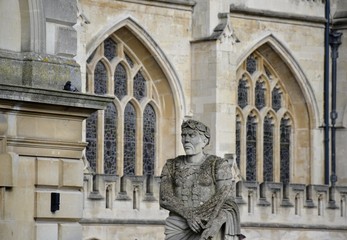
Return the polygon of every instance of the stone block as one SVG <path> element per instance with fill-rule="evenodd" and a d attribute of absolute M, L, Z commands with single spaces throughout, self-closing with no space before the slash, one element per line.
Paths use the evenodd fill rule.
<path fill-rule="evenodd" d="M 43 4 L 46 18 L 50 21 L 55 22 L 63 22 L 68 24 L 72 27 L 77 21 L 77 1 L 65 0 L 46 0 L 42 2 L 44 3 Z"/>
<path fill-rule="evenodd" d="M 83 196 L 81 192 L 72 192 L 54 191 L 60 193 L 60 209 L 53 213 L 50 211 L 51 197 L 51 191 L 40 190 L 36 192 L 36 200 L 37 198 L 36 205 L 36 218 L 44 218 L 67 219 L 78 219 L 82 217 Z"/>
<path fill-rule="evenodd" d="M 58 240 L 58 224 L 52 223 L 53 224 L 43 223 L 37 223 L 36 226 L 36 240 Z"/>
<path fill-rule="evenodd" d="M 82 161 L 76 160 L 62 160 L 62 180 L 61 185 L 65 187 L 65 186 L 74 187 L 82 187 L 83 185 L 83 170 L 84 166 Z"/>
<path fill-rule="evenodd" d="M 69 27 L 58 27 L 56 37 L 57 35 L 55 52 L 57 55 L 68 56 L 75 56 L 77 53 L 77 33 L 72 27 L 68 28 Z"/>
<path fill-rule="evenodd" d="M 0 162 L 1 166 L 0 171 L 0 187 L 9 187 L 13 186 L 12 171 L 12 156 L 6 153 L 2 153 L 4 154 L 0 154 Z"/>
<path fill-rule="evenodd" d="M 81 134 L 82 130 L 81 128 L 82 124 L 81 121 L 76 121 L 72 119 L 61 119 L 52 117 L 38 116 L 24 115 L 22 116 L 17 116 L 17 132 L 18 136 L 34 138 L 41 139 L 48 139 L 62 141 L 67 141 L 76 142 L 81 141 Z"/>
<path fill-rule="evenodd" d="M 82 227 L 80 224 L 76 223 L 63 223 L 59 224 L 59 240 L 71 240 L 82 239 Z"/>
<path fill-rule="evenodd" d="M 37 178 L 36 184 L 39 185 L 54 186 L 58 186 L 59 184 L 59 161 L 55 159 L 43 158 L 38 158 L 37 161 Z"/>

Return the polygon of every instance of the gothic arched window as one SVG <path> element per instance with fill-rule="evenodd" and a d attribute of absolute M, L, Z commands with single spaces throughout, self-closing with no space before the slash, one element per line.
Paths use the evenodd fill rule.
<path fill-rule="evenodd" d="M 286 116 L 290 116 L 293 110 L 293 106 L 281 80 L 273 68 L 260 53 L 255 52 L 247 58 L 238 71 L 238 103 L 236 121 L 236 147 L 237 163 L 241 171 L 246 177 L 246 181 L 277 181 L 288 182 L 290 179 L 290 167 L 291 155 L 290 155 L 292 144 L 290 136 L 293 119 L 288 120 L 283 120 L 283 113 L 287 112 Z M 280 166 L 280 171 L 275 172 L 275 166 Z"/>
<path fill-rule="evenodd" d="M 86 121 L 86 140 L 88 143 L 86 150 L 86 156 L 94 172 L 102 174 L 115 175 L 126 175 L 130 176 L 146 174 L 147 175 L 153 175 L 157 159 L 157 136 L 158 122 L 156 110 L 160 111 L 157 92 L 155 84 L 151 84 L 150 73 L 143 63 L 137 58 L 135 54 L 115 33 L 97 47 L 89 57 L 87 61 L 87 92 L 94 94 L 115 96 L 114 100 L 107 106 L 105 110 L 100 110 L 92 114 Z"/>

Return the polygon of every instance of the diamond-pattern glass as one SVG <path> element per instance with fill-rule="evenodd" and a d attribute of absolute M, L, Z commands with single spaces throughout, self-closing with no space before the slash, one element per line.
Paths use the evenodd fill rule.
<path fill-rule="evenodd" d="M 132 176 L 135 175 L 135 171 L 136 149 L 136 114 L 134 106 L 130 103 L 128 103 L 125 108 L 124 117 L 124 175 L 128 176 Z"/>
<path fill-rule="evenodd" d="M 115 175 L 116 173 L 116 147 L 117 119 L 117 111 L 115 105 L 111 102 L 107 107 L 104 113 L 104 173 L 107 174 L 111 174 Z"/>
<path fill-rule="evenodd" d="M 128 95 L 127 94 L 127 74 L 126 70 L 122 64 L 118 64 L 115 71 L 114 78 L 114 93 L 120 101 L 124 96 Z"/>
<path fill-rule="evenodd" d="M 290 143 L 291 127 L 289 123 L 289 120 L 284 118 L 281 120 L 280 129 L 280 181 L 284 183 L 289 183 L 290 179 Z"/>
<path fill-rule="evenodd" d="M 96 65 L 94 72 L 94 93 L 96 94 L 103 95 L 107 93 L 107 71 L 105 66 L 100 60 Z"/>
<path fill-rule="evenodd" d="M 143 120 L 143 174 L 146 175 L 153 175 L 154 173 L 154 169 L 155 155 L 156 157 L 155 150 L 155 145 L 156 123 L 156 115 L 154 110 L 152 106 L 151 105 L 147 105 L 144 111 Z"/>
<path fill-rule="evenodd" d="M 251 116 L 248 116 L 247 122 L 246 135 L 247 139 L 246 140 L 246 153 L 247 157 L 246 170 L 246 180 L 249 181 L 256 181 L 256 173 L 257 167 L 256 154 L 257 150 L 256 145 L 257 136 L 256 138 L 257 132 L 257 127 L 256 118 Z"/>
<path fill-rule="evenodd" d="M 86 147 L 86 157 L 91 167 L 94 172 L 96 171 L 96 167 L 97 149 L 97 111 L 93 113 L 86 119 L 86 142 L 88 143 Z"/>
<path fill-rule="evenodd" d="M 238 105 L 242 108 L 243 108 L 248 105 L 248 93 L 247 80 L 243 79 L 241 79 L 239 80 L 238 89 Z"/>
<path fill-rule="evenodd" d="M 280 89 L 279 87 L 275 87 L 272 92 L 272 107 L 276 112 L 282 107 L 281 104 L 282 106 L 282 101 Z"/>
<path fill-rule="evenodd" d="M 134 97 L 139 101 L 144 97 L 146 96 L 146 81 L 141 72 L 138 72 L 134 78 L 134 86 L 133 90 L 134 94 Z"/>
<path fill-rule="evenodd" d="M 264 181 L 273 181 L 273 130 L 274 126 L 273 126 L 271 118 L 267 115 L 264 120 L 264 129 L 263 150 L 263 162 L 264 160 L 263 167 L 263 173 Z"/>
<path fill-rule="evenodd" d="M 257 62 L 256 58 L 252 55 L 251 55 L 247 58 L 246 63 L 246 70 L 252 75 L 257 69 Z"/>
<path fill-rule="evenodd" d="M 264 106 L 265 108 L 265 86 L 264 88 L 265 83 L 261 81 L 258 80 L 256 83 L 255 92 L 255 104 L 258 110 L 261 110 Z"/>
<path fill-rule="evenodd" d="M 104 42 L 104 55 L 110 62 L 116 55 L 117 46 L 116 44 L 111 38 L 107 38 Z"/>

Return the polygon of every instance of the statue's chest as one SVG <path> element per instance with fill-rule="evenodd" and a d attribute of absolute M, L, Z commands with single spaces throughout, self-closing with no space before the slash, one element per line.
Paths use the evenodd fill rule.
<path fill-rule="evenodd" d="M 213 178 L 213 174 L 212 167 L 204 165 L 195 165 L 177 164 L 175 171 L 175 189 L 176 195 L 180 197 L 186 206 L 196 206 L 200 205 L 208 199 L 213 195 L 215 190 Z"/>

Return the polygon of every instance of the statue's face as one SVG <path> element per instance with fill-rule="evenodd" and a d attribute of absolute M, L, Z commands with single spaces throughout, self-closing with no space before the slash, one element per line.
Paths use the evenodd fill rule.
<path fill-rule="evenodd" d="M 182 130 L 181 138 L 184 149 L 187 155 L 194 155 L 198 154 L 202 152 L 207 143 L 207 139 L 201 136 L 198 131 L 187 128 Z"/>

